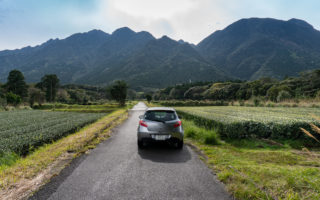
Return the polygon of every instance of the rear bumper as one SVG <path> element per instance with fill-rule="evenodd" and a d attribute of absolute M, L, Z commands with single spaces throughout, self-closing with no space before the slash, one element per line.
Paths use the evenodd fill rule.
<path fill-rule="evenodd" d="M 162 141 L 169 141 L 167 142 L 173 141 L 180 140 L 182 141 L 184 136 L 183 132 L 166 133 L 158 133 L 142 132 L 138 132 L 137 135 L 138 140 L 140 141 L 142 140 L 153 141 L 157 142 L 158 140 L 153 139 L 152 136 L 153 135 L 170 135 L 170 138 Z M 161 142 L 160 140 L 159 142 Z"/>

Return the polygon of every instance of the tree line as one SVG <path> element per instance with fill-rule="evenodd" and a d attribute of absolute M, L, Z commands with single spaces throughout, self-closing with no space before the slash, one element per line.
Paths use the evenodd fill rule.
<path fill-rule="evenodd" d="M 153 100 L 184 100 L 188 99 L 193 100 L 248 100 L 254 98 L 259 98 L 262 100 L 270 100 L 275 102 L 279 102 L 291 99 L 314 98 L 320 98 L 320 70 L 315 70 L 301 73 L 299 77 L 288 77 L 282 80 L 279 80 L 271 78 L 262 78 L 258 80 L 250 81 L 243 81 L 237 80 L 222 82 L 202 82 L 182 84 L 168 87 L 160 90 L 153 94 Z"/>
<path fill-rule="evenodd" d="M 7 101 L 5 103 L 13 105 L 17 105 L 23 102 L 29 102 L 31 107 L 36 101 L 40 105 L 46 101 L 51 102 L 55 101 L 58 87 L 59 87 L 59 81 L 58 77 L 54 74 L 49 74 L 42 77 L 40 82 L 34 85 L 28 85 L 25 81 L 24 75 L 18 70 L 11 70 L 8 76 L 7 83 L 1 86 L 0 98 L 1 98 Z"/>
<path fill-rule="evenodd" d="M 0 84 L 0 106 L 4 107 L 7 104 L 11 105 L 16 106 L 22 103 L 28 103 L 32 108 L 36 102 L 40 106 L 45 102 L 57 102 L 73 104 L 90 104 L 90 102 L 95 102 L 99 100 L 109 99 L 113 99 L 117 101 L 122 107 L 125 103 L 127 96 L 128 85 L 125 81 L 119 80 L 116 81 L 111 85 L 105 88 L 94 86 L 68 85 L 60 85 L 60 80 L 56 74 L 50 74 L 44 75 L 38 83 L 34 84 L 27 84 L 24 77 L 23 73 L 18 70 L 13 70 L 9 73 L 6 84 Z"/>

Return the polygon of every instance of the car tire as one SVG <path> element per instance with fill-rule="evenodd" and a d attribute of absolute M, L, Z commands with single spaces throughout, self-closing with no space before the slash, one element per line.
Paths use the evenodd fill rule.
<path fill-rule="evenodd" d="M 177 141 L 176 145 L 176 149 L 182 149 L 184 144 L 183 140 L 178 140 L 180 141 Z"/>
<path fill-rule="evenodd" d="M 144 148 L 144 144 L 143 141 L 138 141 L 140 140 L 137 141 L 138 147 L 139 149 L 143 149 Z"/>

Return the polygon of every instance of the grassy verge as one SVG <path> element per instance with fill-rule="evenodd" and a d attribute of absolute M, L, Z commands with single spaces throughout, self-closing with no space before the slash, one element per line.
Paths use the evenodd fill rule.
<path fill-rule="evenodd" d="M 109 137 L 110 130 L 127 118 L 127 109 L 119 109 L 97 121 L 97 122 L 86 126 L 76 133 L 72 134 L 53 143 L 41 147 L 26 157 L 17 159 L 11 166 L 2 166 L 0 169 L 0 196 L 9 199 L 22 198 L 22 195 L 30 194 L 34 190 L 38 189 L 38 187 L 49 179 L 58 172 L 56 171 L 52 174 L 47 175 L 44 173 L 48 173 L 48 169 L 59 161 L 59 158 L 65 157 L 69 157 L 69 160 L 85 152 L 89 149 L 94 148 L 96 144 Z"/>
<path fill-rule="evenodd" d="M 269 142 L 264 140 L 254 139 L 232 140 L 224 142 L 213 142 L 213 144 L 218 143 L 218 145 L 212 145 L 211 141 L 205 139 L 210 135 L 219 141 L 214 130 L 207 130 L 197 126 L 191 121 L 183 120 L 183 124 L 187 141 L 191 143 L 199 149 L 206 155 L 206 164 L 216 172 L 219 179 L 226 184 L 227 189 L 238 199 L 284 199 L 288 200 L 313 199 L 320 199 L 320 154 L 316 152 L 310 152 L 307 150 L 299 150 L 293 149 L 288 146 Z"/>
<path fill-rule="evenodd" d="M 58 103 L 55 104 L 51 103 L 45 104 L 41 106 L 34 106 L 34 109 L 45 110 L 57 111 L 66 112 L 73 112 L 92 113 L 109 113 L 114 111 L 118 109 L 125 108 L 129 109 L 133 107 L 137 102 L 135 101 L 128 101 L 125 106 L 121 107 L 115 102 L 111 102 L 103 104 L 91 105 L 66 104 Z"/>

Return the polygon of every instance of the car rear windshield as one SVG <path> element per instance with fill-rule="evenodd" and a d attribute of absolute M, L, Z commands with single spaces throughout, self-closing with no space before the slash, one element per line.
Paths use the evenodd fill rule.
<path fill-rule="evenodd" d="M 154 110 L 156 111 L 148 111 L 146 112 L 144 117 L 146 120 L 157 121 L 162 121 L 160 122 L 175 120 L 177 117 L 174 111 L 158 110 Z"/>

